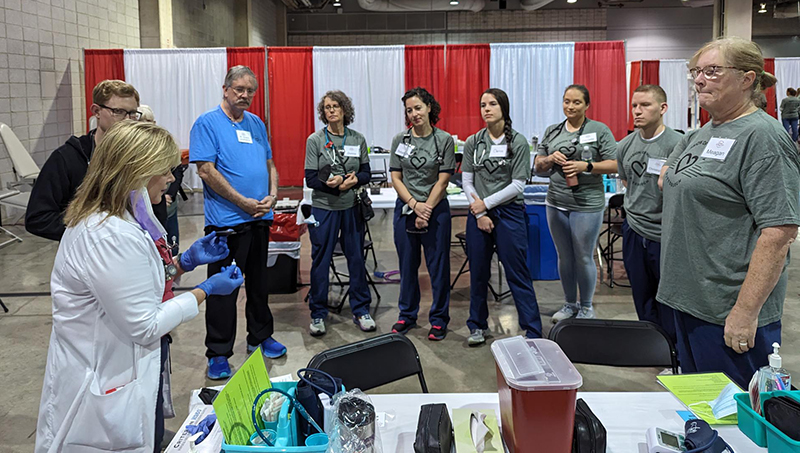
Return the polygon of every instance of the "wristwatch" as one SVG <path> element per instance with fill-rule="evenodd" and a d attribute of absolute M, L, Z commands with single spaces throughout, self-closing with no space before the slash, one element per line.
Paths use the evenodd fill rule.
<path fill-rule="evenodd" d="M 585 172 L 587 173 L 591 173 L 593 166 L 592 162 L 587 162 L 587 168 Z"/>

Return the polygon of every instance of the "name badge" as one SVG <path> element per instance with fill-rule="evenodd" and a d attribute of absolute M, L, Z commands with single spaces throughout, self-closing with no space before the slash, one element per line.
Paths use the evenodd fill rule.
<path fill-rule="evenodd" d="M 490 152 L 490 157 L 493 158 L 505 158 L 507 155 L 507 146 L 508 145 L 505 144 L 501 145 L 492 145 Z"/>
<path fill-rule="evenodd" d="M 345 147 L 344 145 L 344 156 L 347 157 L 360 157 L 360 148 L 361 147 L 357 146 L 346 145 Z"/>
<path fill-rule="evenodd" d="M 400 143 L 397 148 L 395 152 L 396 155 L 400 157 L 405 158 L 409 156 L 415 147 L 413 145 L 402 143 Z"/>
<path fill-rule="evenodd" d="M 662 169 L 666 162 L 667 161 L 663 159 L 649 158 L 647 168 L 646 173 L 655 175 L 659 176 Z"/>
<path fill-rule="evenodd" d="M 253 142 L 251 133 L 249 131 L 241 130 L 236 130 L 238 142 L 243 143 L 252 144 Z"/>
<path fill-rule="evenodd" d="M 584 134 L 580 136 L 580 144 L 593 143 L 597 141 L 597 134 L 595 133 L 591 133 L 587 134 Z"/>
<path fill-rule="evenodd" d="M 731 148 L 735 142 L 735 139 L 711 138 L 700 157 L 724 161 L 729 153 Z"/>

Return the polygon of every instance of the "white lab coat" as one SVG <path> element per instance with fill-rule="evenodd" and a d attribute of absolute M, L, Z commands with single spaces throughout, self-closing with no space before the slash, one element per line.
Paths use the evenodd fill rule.
<path fill-rule="evenodd" d="M 104 214 L 94 214 L 74 228 L 67 229 L 60 243 L 51 277 L 53 308 L 53 322 L 37 426 L 36 453 L 121 451 L 151 453 L 154 446 L 155 413 L 160 371 L 160 339 L 180 324 L 199 314 L 196 298 L 188 292 L 162 303 L 165 281 L 165 269 L 154 242 L 129 214 L 125 218 L 111 217 L 101 224 Z"/>

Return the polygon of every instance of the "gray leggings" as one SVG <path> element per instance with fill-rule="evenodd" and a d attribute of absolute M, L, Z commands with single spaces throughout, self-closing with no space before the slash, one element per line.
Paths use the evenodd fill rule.
<path fill-rule="evenodd" d="M 593 257 L 603 220 L 603 211 L 594 212 L 563 211 L 547 205 L 547 219 L 549 227 L 558 255 L 559 272 L 566 303 L 575 304 L 578 300 L 578 288 L 580 292 L 580 302 L 582 307 L 591 307 L 597 278 L 597 270 Z"/>

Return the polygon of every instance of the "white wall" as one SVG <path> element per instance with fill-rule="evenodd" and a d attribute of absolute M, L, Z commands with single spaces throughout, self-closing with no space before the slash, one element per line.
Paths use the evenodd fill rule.
<path fill-rule="evenodd" d="M 627 61 L 669 59 L 677 58 L 688 59 L 706 42 L 712 39 L 712 31 L 713 11 L 712 7 L 696 8 L 679 6 L 670 8 L 629 8 L 609 9 L 607 19 L 607 39 L 612 40 L 623 40 L 626 44 L 626 57 Z"/>

